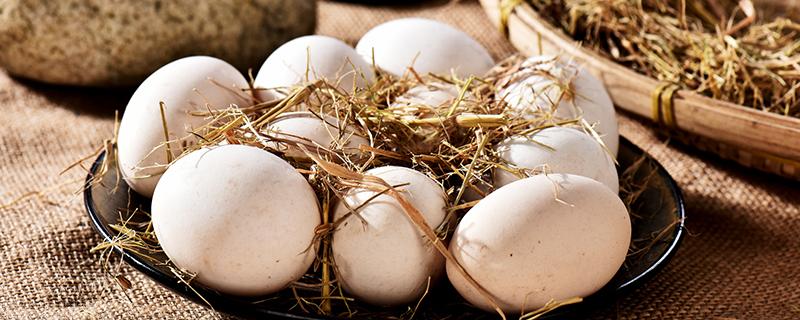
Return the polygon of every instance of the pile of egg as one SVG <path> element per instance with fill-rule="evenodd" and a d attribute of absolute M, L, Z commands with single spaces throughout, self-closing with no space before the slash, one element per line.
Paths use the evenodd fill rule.
<path fill-rule="evenodd" d="M 187 57 L 167 64 L 147 78 L 134 93 L 123 116 L 118 133 L 118 163 L 125 179 L 133 190 L 152 199 L 152 223 L 160 244 L 173 264 L 196 275 L 196 281 L 224 293 L 243 296 L 262 296 L 281 290 L 307 273 L 315 258 L 315 229 L 322 223 L 318 200 L 306 177 L 284 159 L 267 150 L 249 146 L 230 144 L 201 148 L 168 163 L 182 152 L 178 141 L 205 121 L 191 112 L 239 106 L 285 97 L 287 88 L 319 79 L 334 80 L 343 91 L 368 86 L 374 79 L 373 64 L 382 71 L 401 77 L 411 65 L 418 72 L 465 77 L 483 75 L 496 64 L 486 49 L 468 35 L 448 25 L 426 19 L 412 18 L 387 22 L 367 32 L 354 49 L 342 41 L 324 36 L 304 36 L 285 43 L 268 57 L 255 78 L 256 93 L 251 95 L 246 77 L 229 64 L 213 57 Z M 550 68 L 572 79 L 574 98 L 554 110 L 558 116 L 581 117 L 595 128 L 603 144 L 583 130 L 569 127 L 552 127 L 528 136 L 511 137 L 493 147 L 511 167 L 535 169 L 546 165 L 549 172 L 521 179 L 504 171 L 494 172 L 493 190 L 463 216 L 448 241 L 454 261 L 446 261 L 407 217 L 395 198 L 368 190 L 350 189 L 332 210 L 334 219 L 344 219 L 333 234 L 332 247 L 337 281 L 352 298 L 379 306 L 397 306 L 413 303 L 423 295 L 430 282 L 446 276 L 461 295 L 475 306 L 491 311 L 491 306 L 456 269 L 459 265 L 494 298 L 506 313 L 537 309 L 551 300 L 588 296 L 606 284 L 621 266 L 629 245 L 631 228 L 627 210 L 618 196 L 617 174 L 613 159 L 618 147 L 618 132 L 612 103 L 601 82 L 583 69 L 564 59 L 532 57 L 525 64 Z M 430 226 L 439 226 L 447 217 L 448 199 L 440 183 L 420 172 L 406 167 L 384 166 L 364 171 L 393 185 L 420 211 Z M 370 141 L 354 132 L 343 132 L 322 122 L 337 121 L 300 111 L 283 114 L 267 126 L 269 134 L 325 146 L 337 143 L 358 153 L 358 146 Z M 523 117 L 529 109 L 552 108 L 546 102 L 561 94 L 551 79 L 534 72 L 497 90 L 496 94 Z M 411 89 L 392 104 L 433 105 L 454 101 L 458 88 L 425 86 Z M 283 157 L 305 157 L 304 153 L 284 149 Z M 356 207 L 358 215 L 347 214 Z"/>

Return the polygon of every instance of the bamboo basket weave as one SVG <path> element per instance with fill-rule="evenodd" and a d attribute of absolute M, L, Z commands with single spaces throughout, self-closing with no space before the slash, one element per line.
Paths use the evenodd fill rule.
<path fill-rule="evenodd" d="M 506 32 L 510 42 L 519 50 L 526 55 L 551 54 L 568 54 L 603 81 L 612 99 L 617 107 L 635 114 L 652 119 L 657 125 L 672 136 L 699 149 L 714 153 L 723 158 L 733 160 L 748 167 L 776 174 L 800 181 L 800 119 L 774 114 L 711 98 L 686 90 L 678 90 L 677 86 L 660 82 L 616 63 L 580 45 L 561 30 L 549 24 L 529 5 L 523 1 L 481 0 L 481 4 L 491 19 Z"/>

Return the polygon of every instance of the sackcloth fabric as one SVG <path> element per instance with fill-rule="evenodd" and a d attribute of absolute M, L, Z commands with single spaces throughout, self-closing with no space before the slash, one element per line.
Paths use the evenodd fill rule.
<path fill-rule="evenodd" d="M 41 195 L 31 197 L 0 210 L 0 319 L 213 319 L 214 315 L 210 310 L 179 297 L 127 266 L 121 270 L 132 283 L 132 289 L 122 290 L 106 277 L 98 262 L 98 255 L 88 251 L 102 240 L 92 229 L 77 190 L 86 173 L 77 169 L 58 175 L 65 167 L 93 150 L 111 135 L 115 110 L 123 109 L 133 89 L 94 89 L 51 86 L 12 77 L 0 70 L 0 203 L 6 203 L 30 192 L 41 191 Z M 753 171 L 688 147 L 666 142 L 643 120 L 620 112 L 620 132 L 661 162 L 682 188 L 688 207 L 687 227 L 689 234 L 672 260 L 660 273 L 642 286 L 617 298 L 614 302 L 593 312 L 592 317 L 599 319 L 800 319 L 800 183 Z M 491 24 L 479 4 L 474 1 L 418 3 L 413 5 L 381 6 L 333 2 L 320 2 L 317 33 L 337 37 L 351 44 L 373 26 L 395 18 L 415 16 L 437 19 L 458 27 L 479 40 L 497 60 L 514 53 L 514 49 Z"/>

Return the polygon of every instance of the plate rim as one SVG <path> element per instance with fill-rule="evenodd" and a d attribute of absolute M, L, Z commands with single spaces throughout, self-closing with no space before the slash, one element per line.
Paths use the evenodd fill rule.
<path fill-rule="evenodd" d="M 616 292 L 626 292 L 632 289 L 637 285 L 645 282 L 667 265 L 667 263 L 675 254 L 684 237 L 686 216 L 685 201 L 681 190 L 677 183 L 662 164 L 649 154 L 626 138 L 620 135 L 620 144 L 629 144 L 637 152 L 643 154 L 652 159 L 652 161 L 656 166 L 656 171 L 665 181 L 674 199 L 676 199 L 676 213 L 678 220 L 675 229 L 675 240 L 672 241 L 669 246 L 659 259 L 654 262 L 652 266 L 637 276 L 622 284 L 617 288 Z"/>

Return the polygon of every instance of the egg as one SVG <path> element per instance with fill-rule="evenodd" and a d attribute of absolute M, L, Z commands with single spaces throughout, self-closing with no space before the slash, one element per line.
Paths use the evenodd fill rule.
<path fill-rule="evenodd" d="M 573 119 L 581 117 L 588 122 L 601 137 L 607 148 L 616 156 L 619 143 L 619 135 L 613 103 L 602 82 L 585 69 L 579 66 L 572 61 L 567 61 L 561 58 L 546 56 L 535 56 L 526 60 L 523 64 L 524 69 L 521 79 L 514 81 L 500 89 L 497 94 L 513 109 L 517 111 L 523 116 L 530 116 L 532 110 L 541 110 L 550 111 L 553 107 L 553 102 L 558 101 L 554 115 L 564 119 Z M 572 94 L 566 95 L 559 101 L 563 91 L 559 84 L 570 83 Z M 551 76 L 560 80 L 555 82 Z"/>
<path fill-rule="evenodd" d="M 288 87 L 312 82 L 319 79 L 324 79 L 344 91 L 351 92 L 354 87 L 363 88 L 369 85 L 374 79 L 372 65 L 361 57 L 353 48 L 340 40 L 331 37 L 318 35 L 310 35 L 297 38 L 285 43 L 273 52 L 266 60 L 259 70 L 254 82 L 256 88 L 269 89 L 256 91 L 263 102 L 285 96 Z"/>
<path fill-rule="evenodd" d="M 582 176 L 567 174 L 536 175 L 513 182 L 493 192 L 468 211 L 457 226 L 450 244 L 450 250 L 454 258 L 475 281 L 488 291 L 506 313 L 530 312 L 543 306 L 551 300 L 557 301 L 577 297 L 587 297 L 598 290 L 611 280 L 625 259 L 631 238 L 631 225 L 626 207 L 618 197 L 600 182 Z M 466 280 L 457 270 L 455 264 L 448 261 L 446 270 L 449 279 L 455 288 L 469 303 L 488 311 L 493 308 Z"/>
<path fill-rule="evenodd" d="M 443 111 L 448 108 L 457 100 L 461 90 L 457 85 L 441 82 L 430 82 L 414 86 L 395 98 L 390 105 L 392 111 L 399 115 L 401 119 L 411 120 L 410 121 L 437 116 L 445 116 Z M 467 91 L 463 96 L 463 100 L 468 100 L 473 98 L 472 94 Z"/>
<path fill-rule="evenodd" d="M 436 82 L 426 84 L 422 84 L 412 87 L 393 101 L 391 107 L 412 107 L 419 106 L 438 107 L 452 104 L 458 98 L 460 91 L 459 87 L 452 84 Z M 465 91 L 465 98 L 471 97 L 470 93 Z"/>
<path fill-rule="evenodd" d="M 266 151 L 254 147 L 233 144 L 197 150 L 175 161 L 164 174 L 154 193 L 151 210 L 154 231 L 164 252 L 175 265 L 196 275 L 195 280 L 206 286 L 224 293 L 245 296 L 266 295 L 277 291 L 303 276 L 314 260 L 315 252 L 313 244 L 315 229 L 320 223 L 320 215 L 315 193 L 304 177 L 285 161 Z"/>
<path fill-rule="evenodd" d="M 319 115 L 306 111 L 301 112 L 289 112 L 281 115 L 269 125 L 265 131 L 266 134 L 282 140 L 288 140 L 294 143 L 303 145 L 308 151 L 319 154 L 323 151 L 319 147 L 329 149 L 342 149 L 345 154 L 358 154 L 360 145 L 370 145 L 369 141 L 357 133 L 352 127 L 342 128 L 338 119 L 328 115 Z M 308 159 L 307 155 L 298 147 L 282 142 L 275 142 L 268 145 L 282 152 L 288 157 L 302 159 Z"/>
<path fill-rule="evenodd" d="M 443 257 L 423 235 L 407 216 L 398 202 L 390 196 L 363 189 L 351 189 L 335 207 L 334 220 L 342 219 L 333 235 L 332 250 L 337 270 L 337 279 L 342 283 L 344 290 L 359 299 L 371 304 L 382 306 L 397 306 L 417 301 L 427 288 L 429 276 L 434 281 L 443 273 L 444 263 Z M 381 178 L 389 184 L 397 187 L 411 204 L 422 213 L 428 225 L 436 229 L 445 219 L 446 196 L 441 186 L 429 177 L 412 169 L 393 166 L 386 166 L 367 170 L 366 174 Z M 349 208 L 358 208 L 357 215 L 349 213 Z"/>
<path fill-rule="evenodd" d="M 592 137 L 578 129 L 563 127 L 551 127 L 537 132 L 527 137 L 514 136 L 507 139 L 495 146 L 495 150 L 501 158 L 513 167 L 531 170 L 544 168 L 545 172 L 575 174 L 591 178 L 602 183 L 616 194 L 619 190 L 618 177 L 615 164 L 606 150 Z M 519 179 L 517 176 L 505 170 L 499 168 L 494 170 L 494 184 L 497 189 Z"/>
<path fill-rule="evenodd" d="M 133 190 L 150 198 L 168 159 L 164 129 L 160 107 L 160 102 L 164 103 L 164 116 L 170 141 L 180 139 L 188 144 L 195 143 L 195 138 L 190 133 L 207 122 L 203 117 L 190 115 L 190 111 L 205 111 L 209 109 L 226 108 L 233 104 L 243 107 L 252 104 L 252 98 L 241 90 L 249 87 L 247 81 L 237 69 L 223 61 L 215 58 L 203 56 L 193 56 L 174 61 L 162 67 L 149 76 L 136 90 L 128 103 L 120 123 L 117 139 L 119 168 L 124 179 Z M 182 152 L 180 141 L 174 141 L 169 144 L 173 159 Z"/>
<path fill-rule="evenodd" d="M 465 33 L 447 24 L 433 20 L 418 18 L 404 18 L 390 21 L 377 26 L 367 32 L 360 40 L 356 46 L 356 51 L 368 61 L 373 61 L 373 52 L 375 64 L 381 69 L 396 76 L 402 76 L 412 65 L 416 72 L 423 74 L 431 73 L 445 75 L 450 75 L 451 71 L 456 75 L 463 78 L 473 75 L 481 76 L 494 66 L 494 62 L 491 56 L 483 46 Z"/>

